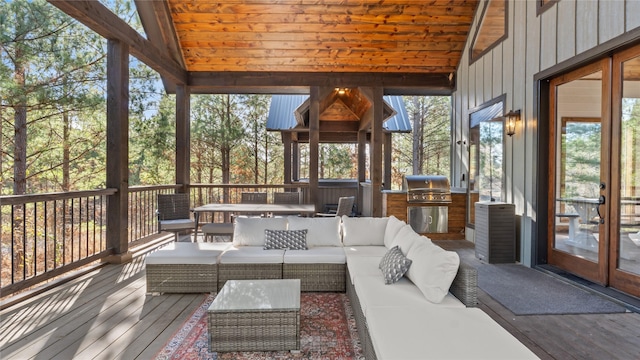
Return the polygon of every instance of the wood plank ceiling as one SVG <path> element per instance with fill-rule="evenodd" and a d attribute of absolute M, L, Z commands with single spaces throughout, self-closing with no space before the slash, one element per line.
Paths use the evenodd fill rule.
<path fill-rule="evenodd" d="M 191 72 L 317 72 L 454 74 L 458 66 L 478 0 L 231 0 L 222 1 L 198 0 L 187 1 L 166 0 L 181 56 L 180 62 Z"/>

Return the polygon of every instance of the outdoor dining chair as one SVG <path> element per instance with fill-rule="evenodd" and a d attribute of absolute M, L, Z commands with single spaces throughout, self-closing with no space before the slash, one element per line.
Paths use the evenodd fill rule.
<path fill-rule="evenodd" d="M 157 194 L 157 201 L 158 231 L 165 231 L 174 232 L 176 241 L 178 241 L 178 233 L 185 230 L 193 230 L 195 226 L 195 222 L 191 217 L 188 194 L 184 193 L 179 193 L 175 194 Z"/>
<path fill-rule="evenodd" d="M 245 192 L 241 193 L 241 203 L 258 204 L 266 204 L 267 202 L 267 193 L 265 192 Z"/>
<path fill-rule="evenodd" d="M 350 196 L 348 197 L 339 197 L 337 206 L 335 212 L 332 210 L 328 210 L 327 212 L 315 214 L 318 216 L 341 216 L 345 215 L 349 216 L 353 216 L 353 208 L 355 201 L 355 196 Z"/>
<path fill-rule="evenodd" d="M 277 192 L 273 193 L 273 203 L 276 204 L 299 204 L 301 199 L 301 193 L 299 192 Z"/>

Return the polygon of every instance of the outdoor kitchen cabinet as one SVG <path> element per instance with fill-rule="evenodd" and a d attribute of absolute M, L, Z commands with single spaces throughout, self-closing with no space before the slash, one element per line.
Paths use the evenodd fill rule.
<path fill-rule="evenodd" d="M 476 202 L 475 207 L 475 254 L 478 259 L 492 263 L 514 263 L 516 258 L 515 249 L 516 249 L 515 218 L 515 205 L 499 202 Z"/>

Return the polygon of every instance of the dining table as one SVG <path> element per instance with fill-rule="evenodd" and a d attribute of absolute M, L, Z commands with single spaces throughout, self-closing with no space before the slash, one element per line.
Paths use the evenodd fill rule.
<path fill-rule="evenodd" d="M 263 215 L 288 215 L 293 214 L 306 215 L 308 216 L 316 213 L 316 209 L 314 204 L 275 204 L 269 203 L 261 204 L 239 203 L 212 203 L 193 208 L 192 210 L 194 214 L 195 222 L 195 232 L 197 235 L 197 230 L 199 226 L 199 218 L 201 213 L 214 213 L 218 212 L 227 213 L 237 213 Z"/>

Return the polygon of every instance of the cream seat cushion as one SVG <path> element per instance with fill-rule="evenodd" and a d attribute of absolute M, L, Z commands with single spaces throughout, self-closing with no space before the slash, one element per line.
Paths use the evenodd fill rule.
<path fill-rule="evenodd" d="M 307 250 L 286 250 L 284 256 L 284 264 L 314 264 L 318 263 L 323 264 L 346 264 L 346 257 L 342 248 L 338 247 L 314 247 Z"/>
<path fill-rule="evenodd" d="M 363 314 L 367 316 L 369 308 L 384 306 L 398 306 L 403 307 L 407 306 L 418 307 L 422 306 L 439 307 L 449 307 L 466 308 L 463 303 L 450 293 L 446 295 L 442 302 L 438 304 L 433 303 L 427 300 L 419 289 L 409 280 L 405 278 L 401 278 L 398 282 L 389 285 L 385 285 L 381 275 L 358 275 L 355 280 L 354 287 L 360 301 Z"/>
<path fill-rule="evenodd" d="M 285 250 L 280 249 L 270 250 L 264 250 L 262 246 L 232 246 L 221 254 L 219 264 L 279 264 L 283 263 L 284 254 Z"/>
<path fill-rule="evenodd" d="M 368 256 L 381 257 L 385 255 L 388 249 L 383 246 L 346 246 L 343 248 L 345 254 L 348 259 L 348 257 L 363 256 Z"/>
<path fill-rule="evenodd" d="M 356 282 L 358 277 L 362 275 L 371 276 L 369 275 L 378 276 L 382 279 L 381 272 L 379 268 L 380 261 L 382 257 L 376 257 L 358 256 L 356 257 L 347 257 L 347 266 L 349 274 L 351 278 L 351 281 L 354 285 Z"/>
<path fill-rule="evenodd" d="M 366 318 L 374 349 L 378 359 L 410 360 L 437 359 L 466 359 L 511 360 L 539 359 L 538 357 L 479 308 L 453 308 L 437 306 L 399 307 L 374 307 L 369 309 Z"/>
<path fill-rule="evenodd" d="M 230 243 L 194 243 L 172 242 L 153 252 L 146 256 L 145 260 L 146 264 L 217 264 L 219 257 L 226 249 L 230 247 Z"/>

